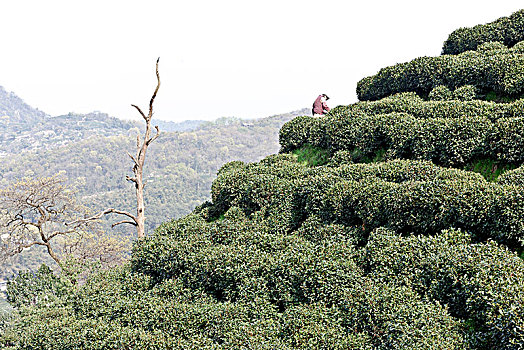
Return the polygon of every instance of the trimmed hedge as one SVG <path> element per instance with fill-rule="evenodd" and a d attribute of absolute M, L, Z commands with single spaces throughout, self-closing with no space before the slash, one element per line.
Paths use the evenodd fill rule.
<path fill-rule="evenodd" d="M 177 223 L 167 228 L 166 237 L 158 235 L 142 241 L 134 250 L 133 270 L 140 273 L 148 273 L 152 269 L 142 267 L 154 265 L 154 271 L 165 271 L 157 287 L 172 279 L 182 281 L 183 285 L 220 301 L 234 304 L 245 303 L 255 306 L 258 300 L 266 300 L 279 311 L 282 327 L 282 341 L 291 341 L 291 346 L 301 348 L 330 348 L 341 349 L 348 347 L 386 349 L 394 347 L 407 348 L 450 348 L 462 349 L 465 345 L 460 322 L 449 316 L 447 310 L 436 303 L 427 301 L 408 288 L 365 278 L 353 261 L 356 251 L 343 237 L 353 231 L 337 225 L 323 225 L 315 219 L 298 230 L 297 234 L 291 233 L 284 236 L 271 234 L 266 222 L 238 220 L 233 222 L 226 219 L 220 222 L 207 223 L 202 234 L 179 229 Z M 222 239 L 215 244 L 214 231 L 230 232 L 229 239 L 225 245 Z M 183 268 L 178 266 L 178 261 L 184 261 Z M 329 314 L 331 318 L 329 325 L 325 324 Z M 305 317 L 311 319 L 302 326 Z M 329 338 L 322 338 L 321 334 L 329 334 Z M 224 229 L 232 224 L 234 229 Z M 165 242 L 170 242 L 170 247 L 165 247 Z M 194 248 L 187 252 L 187 245 Z"/>
<path fill-rule="evenodd" d="M 493 22 L 481 25 L 477 25 L 471 28 L 460 28 L 452 32 L 444 43 L 442 50 L 443 54 L 458 54 L 470 50 L 476 50 L 478 47 L 490 42 L 499 42 L 499 45 L 503 45 L 511 47 L 519 42 L 524 41 L 524 10 L 520 10 L 507 17 L 502 17 Z"/>
<path fill-rule="evenodd" d="M 496 181 L 500 184 L 507 185 L 511 185 L 524 186 L 524 165 L 520 167 L 519 168 L 508 171 L 502 174 Z"/>
<path fill-rule="evenodd" d="M 452 100 L 453 98 L 453 94 L 451 90 L 447 87 L 443 85 L 438 85 L 432 89 L 428 95 L 428 99 L 432 101 L 443 101 Z"/>
<path fill-rule="evenodd" d="M 372 158 L 379 152 L 384 152 L 385 159 L 393 159 L 397 158 L 430 160 L 439 165 L 461 167 L 479 158 L 490 158 L 496 161 L 519 164 L 524 162 L 524 117 L 498 118 L 493 122 L 482 116 L 465 116 L 454 118 L 429 118 L 421 119 L 405 113 L 380 114 L 368 115 L 348 109 L 339 108 L 330 116 L 322 120 L 323 125 L 318 126 L 324 136 L 320 144 L 329 144 L 329 151 L 333 154 L 339 151 L 357 151 L 362 155 Z M 281 153 L 291 149 L 291 143 L 307 144 L 317 147 L 317 140 L 309 138 L 300 140 L 296 137 L 289 143 L 287 133 L 280 133 L 282 145 Z M 306 117 L 300 120 L 311 133 L 314 127 Z"/>
<path fill-rule="evenodd" d="M 421 119 L 436 118 L 482 117 L 494 121 L 501 118 L 505 118 L 522 117 L 524 113 L 524 100 L 517 100 L 511 103 L 498 103 L 478 100 L 468 101 L 449 100 L 433 101 L 426 101 L 421 98 L 414 92 L 407 92 L 393 95 L 377 101 L 363 101 L 347 106 L 338 106 L 331 111 L 330 116 L 346 114 L 348 118 L 353 113 L 361 113 L 369 115 L 397 113 L 407 113 Z M 434 88 L 442 90 L 442 86 Z"/>
<path fill-rule="evenodd" d="M 433 88 L 443 85 L 451 89 L 455 89 L 465 85 L 472 85 L 481 90 L 491 90 L 506 95 L 516 95 L 524 92 L 524 56 L 519 50 L 507 49 L 505 50 L 479 51 L 469 51 L 455 56 L 449 55 L 433 57 L 421 57 L 408 62 L 399 64 L 381 69 L 377 74 L 360 80 L 357 85 L 357 95 L 360 101 L 371 100 L 377 100 L 390 95 L 401 92 L 415 92 L 426 96 Z"/>
<path fill-rule="evenodd" d="M 373 232 L 363 258 L 370 274 L 375 279 L 393 281 L 412 288 L 418 293 L 447 306 L 451 315 L 464 321 L 469 333 L 469 341 L 473 348 L 492 349 L 514 349 L 524 346 L 524 279 L 524 264 L 517 256 L 491 241 L 480 244 L 472 244 L 469 235 L 457 230 L 446 231 L 436 237 L 414 236 L 402 238 L 394 231 L 380 229 Z"/>
<path fill-rule="evenodd" d="M 524 280 L 524 262 L 500 245 L 490 242 L 472 244 L 472 240 L 485 240 L 490 236 L 513 247 L 524 232 L 524 195 L 521 187 L 487 183 L 479 174 L 436 166 L 429 162 L 400 160 L 374 164 L 349 164 L 311 168 L 298 163 L 295 157 L 286 154 L 271 156 L 253 165 L 233 162 L 222 167 L 213 186 L 215 203 L 207 203 L 186 218 L 162 224 L 153 235 L 135 243 L 129 267 L 102 273 L 61 297 L 52 305 L 44 303 L 20 311 L 20 316 L 0 338 L 0 344 L 14 348 L 109 349 L 132 348 L 155 349 L 393 349 L 420 349 L 517 348 L 522 345 L 522 284 Z M 471 236 L 456 230 L 440 232 L 453 226 L 471 232 Z M 411 236 L 412 232 L 436 237 Z"/>
<path fill-rule="evenodd" d="M 471 101 L 475 99 L 477 95 L 477 92 L 475 86 L 471 85 L 465 85 L 455 89 L 453 92 L 453 99 L 463 101 Z"/>
<path fill-rule="evenodd" d="M 439 179 L 423 182 L 407 182 L 400 184 L 372 179 L 365 181 L 343 181 L 334 186 L 327 195 L 327 200 L 335 215 L 335 223 L 347 225 L 360 225 L 368 232 L 378 227 L 385 226 L 400 232 L 418 232 L 426 234 L 433 234 L 450 227 L 462 228 L 474 235 L 477 240 L 491 238 L 514 248 L 520 248 L 524 235 L 524 194 L 521 187 L 490 184 L 484 181 L 473 181 L 457 178 L 455 179 Z"/>
<path fill-rule="evenodd" d="M 477 94 L 475 87 L 471 85 L 467 85 L 460 87 L 456 88 L 453 92 L 447 87 L 443 85 L 435 86 L 429 93 L 427 98 L 431 101 L 446 101 L 453 100 L 468 101 L 472 101 L 476 98 Z"/>
<path fill-rule="evenodd" d="M 212 185 L 216 194 L 214 206 L 226 210 L 237 205 L 245 214 L 263 213 L 263 218 L 272 222 L 272 229 L 285 233 L 298 227 L 310 217 L 317 217 L 323 222 L 363 227 L 361 231 L 352 231 L 352 239 L 359 244 L 365 244 L 368 233 L 375 228 L 383 226 L 392 228 L 400 232 L 416 232 L 433 234 L 450 227 L 460 227 L 470 232 L 479 240 L 492 238 L 513 248 L 520 248 L 524 235 L 524 194 L 521 187 L 487 182 L 480 174 L 454 169 L 440 168 L 429 162 L 400 160 L 374 164 L 356 164 L 318 168 L 296 167 L 296 160 L 282 159 L 279 166 L 286 179 L 277 176 L 269 177 L 263 174 L 264 170 L 274 172 L 262 164 L 254 165 L 240 174 L 233 172 L 224 177 L 219 176 Z M 246 185 L 232 196 L 229 191 L 231 183 L 256 184 L 261 190 L 253 191 Z M 261 202 L 258 193 L 263 193 L 267 201 Z M 257 208 L 251 203 L 261 203 Z"/>

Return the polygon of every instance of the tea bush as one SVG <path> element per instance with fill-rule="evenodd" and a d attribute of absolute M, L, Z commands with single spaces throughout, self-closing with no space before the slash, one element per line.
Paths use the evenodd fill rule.
<path fill-rule="evenodd" d="M 329 115 L 345 115 L 349 117 L 356 113 L 361 113 L 369 115 L 397 113 L 407 113 L 417 118 L 425 119 L 430 118 L 448 118 L 471 117 L 475 116 L 489 119 L 490 121 L 494 121 L 500 118 L 506 118 L 521 117 L 524 109 L 524 100 L 517 100 L 511 103 L 497 103 L 479 100 L 467 101 L 459 101 L 455 100 L 443 101 L 426 101 L 421 98 L 414 92 L 406 92 L 392 95 L 377 101 L 363 101 L 347 106 L 341 106 L 334 108 Z"/>
<path fill-rule="evenodd" d="M 458 54 L 470 50 L 476 50 L 478 47 L 490 42 L 498 42 L 497 46 L 504 45 L 510 47 L 514 46 L 518 42 L 524 41 L 524 10 L 520 10 L 507 17 L 502 17 L 491 23 L 475 26 L 471 28 L 461 28 L 452 32 L 444 43 L 442 52 L 445 54 Z"/>
<path fill-rule="evenodd" d="M 433 88 L 443 85 L 453 89 L 466 85 L 472 85 L 481 90 L 491 90 L 506 95 L 516 95 L 524 92 L 524 55 L 517 50 L 510 49 L 506 50 L 482 51 L 470 51 L 454 56 L 421 57 L 406 63 L 399 64 L 381 69 L 376 75 L 362 79 L 357 85 L 357 93 L 359 100 L 376 100 L 400 92 L 416 92 L 420 94 L 428 94 Z"/>
<path fill-rule="evenodd" d="M 366 181 L 343 181 L 334 186 L 328 193 L 327 200 L 334 213 L 336 223 L 347 225 L 361 224 L 368 232 L 375 228 L 383 226 L 395 229 L 400 232 L 414 232 L 433 234 L 450 227 L 462 228 L 473 234 L 477 240 L 494 239 L 513 248 L 521 247 L 524 236 L 524 195 L 521 187 L 490 184 L 483 180 L 473 181 L 462 178 L 453 179 L 436 179 L 432 181 L 395 183 L 370 179 Z"/>
<path fill-rule="evenodd" d="M 501 184 L 511 185 L 524 186 L 524 166 L 522 166 L 516 169 L 510 170 L 501 175 L 497 180 L 498 183 Z"/>
<path fill-rule="evenodd" d="M 432 101 L 444 101 L 451 100 L 453 96 L 453 94 L 451 90 L 447 87 L 443 85 L 440 85 L 435 87 L 429 92 L 428 99 Z"/>
<path fill-rule="evenodd" d="M 321 121 L 325 124 L 321 128 L 325 136 L 324 144 L 330 144 L 329 152 L 349 151 L 349 157 L 355 161 L 367 157 L 372 159 L 377 152 L 385 151 L 385 159 L 401 158 L 430 160 L 439 165 L 461 167 L 478 158 L 489 158 L 500 162 L 519 164 L 524 161 L 524 121 L 523 117 L 507 118 L 499 118 L 493 121 L 483 116 L 472 116 L 466 115 L 454 118 L 417 118 L 412 115 L 403 113 L 379 114 L 365 114 L 346 109 L 340 108 Z M 318 147 L 314 139 L 306 138 L 300 144 Z M 290 149 L 290 143 L 286 141 L 286 136 L 282 133 L 280 141 L 287 145 L 280 150 Z M 358 157 L 353 153 L 357 149 Z"/>
<path fill-rule="evenodd" d="M 465 322 L 468 340 L 473 348 L 513 349 L 524 345 L 524 321 L 521 316 L 524 311 L 524 262 L 513 253 L 491 241 L 484 243 L 472 244 L 470 237 L 463 232 L 456 230 L 445 231 L 440 235 L 432 237 L 420 236 L 400 237 L 393 231 L 378 229 L 372 234 L 363 259 L 371 276 L 376 279 L 394 281 L 402 285 L 411 287 L 421 295 L 448 307 L 451 315 Z"/>
<path fill-rule="evenodd" d="M 472 101 L 476 98 L 477 94 L 477 92 L 475 86 L 471 85 L 467 85 L 459 87 L 453 91 L 453 99 L 463 101 Z"/>
<path fill-rule="evenodd" d="M 519 247 L 524 236 L 524 197 L 521 186 L 504 185 L 503 177 L 501 183 L 488 183 L 480 174 L 454 169 L 441 168 L 428 161 L 397 160 L 384 163 L 368 164 L 347 164 L 336 167 L 309 168 L 305 167 L 296 168 L 296 160 L 287 159 L 279 163 L 282 171 L 280 177 L 261 163 L 253 165 L 240 174 L 230 173 L 231 178 L 226 182 L 219 176 L 213 185 L 217 194 L 227 191 L 228 195 L 215 195 L 213 205 L 224 210 L 237 206 L 246 214 L 260 213 L 264 219 L 272 223 L 273 229 L 283 233 L 296 229 L 310 217 L 317 217 L 324 223 L 339 223 L 347 227 L 362 226 L 364 231 L 350 234 L 357 244 L 365 244 L 369 232 L 377 227 L 386 226 L 401 232 L 416 232 L 433 234 L 449 227 L 459 227 L 471 232 L 477 240 L 494 239 L 513 248 Z M 247 185 L 233 194 L 228 193 L 229 183 L 253 184 L 258 190 L 254 191 Z M 265 171 L 273 173 L 269 178 Z"/>
<path fill-rule="evenodd" d="M 67 278 L 56 276 L 52 270 L 44 264 L 35 272 L 29 271 L 22 271 L 14 278 L 8 282 L 7 293 L 9 303 L 14 307 L 19 308 L 24 306 L 28 306 L 54 303 L 59 302 L 62 298 L 66 298 L 71 292 L 72 284 Z"/>

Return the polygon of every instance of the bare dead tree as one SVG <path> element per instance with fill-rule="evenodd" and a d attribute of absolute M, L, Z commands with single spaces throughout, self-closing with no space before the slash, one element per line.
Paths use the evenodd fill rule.
<path fill-rule="evenodd" d="M 143 177 L 143 170 L 145 162 L 147 148 L 153 141 L 157 139 L 160 133 L 158 126 L 155 126 L 156 134 L 152 137 L 151 121 L 153 114 L 153 104 L 160 86 L 160 78 L 158 69 L 159 57 L 156 62 L 156 69 L 157 85 L 150 100 L 149 107 L 149 111 L 147 115 L 136 105 L 130 105 L 135 108 L 140 114 L 146 123 L 145 133 L 142 141 L 140 138 L 140 133 L 137 137 L 137 148 L 136 155 L 132 155 L 131 153 L 127 153 L 133 162 L 133 169 L 134 177 L 126 176 L 126 180 L 134 183 L 136 191 L 137 209 L 136 215 L 123 211 L 110 208 L 92 217 L 84 220 L 97 219 L 104 215 L 112 213 L 118 214 L 126 217 L 125 219 L 113 224 L 112 227 L 122 224 L 130 224 L 136 226 L 138 239 L 145 238 L 145 216 L 144 189 L 146 182 Z"/>

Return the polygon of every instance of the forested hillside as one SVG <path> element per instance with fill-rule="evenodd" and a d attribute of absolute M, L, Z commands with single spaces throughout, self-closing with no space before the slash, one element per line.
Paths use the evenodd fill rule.
<path fill-rule="evenodd" d="M 197 130 L 186 132 L 163 132 L 150 149 L 144 174 L 148 183 L 145 194 L 147 219 L 146 224 L 150 232 L 164 221 L 186 215 L 202 202 L 210 199 L 211 184 L 218 170 L 224 163 L 235 160 L 250 162 L 259 160 L 268 154 L 279 151 L 278 133 L 281 126 L 295 116 L 308 112 L 304 110 L 247 122 L 236 118 L 222 118 L 213 122 L 199 123 Z M 61 173 L 75 186 L 82 202 L 94 212 L 111 207 L 131 211 L 135 203 L 134 190 L 124 177 L 131 173 L 132 164 L 126 152 L 132 152 L 136 144 L 136 129 L 133 135 L 121 134 L 110 136 L 93 136 L 59 147 L 43 148 L 6 157 L 0 170 L 0 187 L 4 187 L 18 179 L 38 176 L 43 177 Z M 14 272 L 27 268 L 36 269 L 42 262 L 53 263 L 38 249 L 31 252 L 25 252 L 8 263 L 1 266 L 0 279 L 12 276 Z M 133 235 L 133 227 L 123 227 L 119 230 L 107 226 L 108 234 L 125 233 Z M 92 130 L 99 134 L 107 134 L 107 130 L 100 125 Z M 66 123 L 71 124 L 74 119 L 73 115 Z M 59 125 L 65 125 L 63 119 Z"/>
<path fill-rule="evenodd" d="M 356 88 L 361 102 L 336 108 L 320 119 L 302 115 L 284 124 L 279 133 L 281 151 L 256 162 L 235 161 L 223 164 L 211 186 L 211 201 L 204 202 L 184 218 L 163 222 L 153 234 L 134 244 L 129 265 L 92 276 L 83 286 L 72 286 L 64 276 L 56 276 L 44 268 L 38 274 L 17 279 L 9 287 L 9 295 L 18 312 L 0 327 L 4 330 L 0 340 L 7 349 L 48 348 L 75 349 L 451 349 L 524 349 L 524 114 L 524 54 L 521 50 L 524 14 L 524 9 L 494 22 L 453 32 L 445 43 L 442 56 L 418 59 L 380 70 L 376 75 L 362 79 Z"/>

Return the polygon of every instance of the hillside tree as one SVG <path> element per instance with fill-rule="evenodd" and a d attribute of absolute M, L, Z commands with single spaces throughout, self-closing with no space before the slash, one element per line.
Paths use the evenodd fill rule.
<path fill-rule="evenodd" d="M 70 257 L 85 261 L 92 261 L 97 260 L 103 263 L 116 264 L 125 248 L 119 243 L 109 238 L 105 239 L 103 234 L 98 225 L 98 218 L 89 216 L 89 212 L 87 208 L 77 202 L 73 188 L 65 184 L 66 179 L 59 174 L 51 177 L 27 178 L 10 185 L 0 191 L 0 260 L 4 261 L 28 249 L 38 246 L 44 247 L 51 258 L 61 267 L 65 259 Z M 96 242 L 96 250 L 93 242 Z"/>

